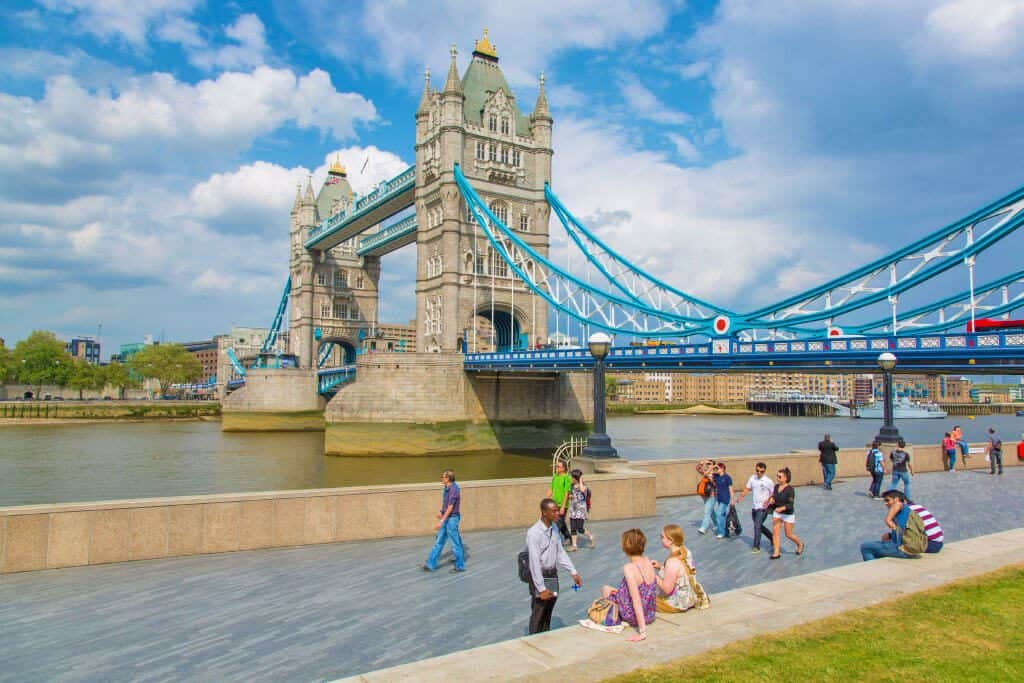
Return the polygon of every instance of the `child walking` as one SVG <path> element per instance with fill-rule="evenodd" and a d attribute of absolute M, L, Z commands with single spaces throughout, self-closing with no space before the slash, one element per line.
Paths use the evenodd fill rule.
<path fill-rule="evenodd" d="M 585 521 L 587 517 L 590 501 L 590 490 L 583 482 L 583 474 L 581 470 L 575 469 L 571 471 L 572 485 L 569 494 L 570 499 L 568 513 L 570 526 L 571 544 L 569 550 L 573 552 L 578 550 L 577 539 L 578 535 L 585 535 L 590 542 L 592 550 L 595 546 L 594 536 L 585 529 Z"/>

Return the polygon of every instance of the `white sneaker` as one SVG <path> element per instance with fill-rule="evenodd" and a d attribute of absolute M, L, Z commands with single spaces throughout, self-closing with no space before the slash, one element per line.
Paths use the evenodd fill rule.
<path fill-rule="evenodd" d="M 718 539 L 722 539 L 725 537 L 722 535 L 717 535 L 716 533 L 716 538 Z"/>
<path fill-rule="evenodd" d="M 708 532 L 707 531 L 706 529 L 698 528 L 698 533 L 702 535 L 704 535 Z"/>

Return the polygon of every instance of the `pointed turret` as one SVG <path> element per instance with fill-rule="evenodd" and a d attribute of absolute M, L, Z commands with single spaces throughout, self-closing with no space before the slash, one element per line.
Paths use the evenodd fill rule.
<path fill-rule="evenodd" d="M 446 95 L 452 94 L 461 95 L 463 94 L 462 84 L 458 72 L 456 60 L 457 49 L 454 43 L 450 47 L 450 53 L 451 59 L 446 82 L 442 93 Z"/>
<path fill-rule="evenodd" d="M 303 203 L 314 204 L 315 202 L 315 198 L 311 181 L 312 177 L 311 175 L 307 177 L 307 183 L 306 188 L 303 199 Z"/>
<path fill-rule="evenodd" d="M 297 183 L 296 188 L 296 194 L 291 211 L 293 215 L 299 211 L 301 204 L 302 199 L 301 188 L 301 183 Z"/>
<path fill-rule="evenodd" d="M 424 75 L 424 86 L 420 102 L 416 113 L 417 117 L 428 114 L 431 104 L 430 71 L 429 67 L 426 67 Z"/>
<path fill-rule="evenodd" d="M 542 71 L 539 78 L 539 91 L 534 110 L 531 116 L 531 120 L 545 119 L 551 121 L 551 114 L 546 97 L 545 88 L 545 76 Z"/>

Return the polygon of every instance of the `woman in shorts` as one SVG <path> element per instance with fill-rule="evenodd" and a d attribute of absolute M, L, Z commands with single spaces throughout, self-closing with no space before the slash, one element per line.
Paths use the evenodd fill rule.
<path fill-rule="evenodd" d="M 781 533 L 784 527 L 785 536 L 797 546 L 796 555 L 802 555 L 805 545 L 793 532 L 793 527 L 795 523 L 795 488 L 790 484 L 791 476 L 790 468 L 782 468 L 777 473 L 773 494 L 769 501 L 769 505 L 773 508 L 773 553 L 769 559 L 779 559 L 781 555 Z"/>
<path fill-rule="evenodd" d="M 572 484 L 569 494 L 569 503 L 568 512 L 571 542 L 570 551 L 578 551 L 577 537 L 584 534 L 590 542 L 590 548 L 594 549 L 595 543 L 593 535 L 585 529 L 585 523 L 588 513 L 588 506 L 589 490 L 583 482 L 582 470 L 574 469 L 571 474 L 572 478 Z"/>

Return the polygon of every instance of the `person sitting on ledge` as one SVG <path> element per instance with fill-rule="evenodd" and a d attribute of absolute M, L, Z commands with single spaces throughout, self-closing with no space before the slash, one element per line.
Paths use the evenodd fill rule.
<path fill-rule="evenodd" d="M 864 542 L 860 547 L 863 561 L 868 561 L 884 557 L 907 559 L 926 553 L 938 553 L 943 546 L 944 536 L 940 525 L 933 515 L 922 505 L 910 503 L 901 491 L 893 489 L 885 492 L 882 497 L 888 511 L 884 521 L 891 531 L 884 534 L 879 542 Z"/>
<path fill-rule="evenodd" d="M 620 624 L 627 624 L 636 628 L 636 633 L 626 639 L 631 642 L 645 640 L 647 632 L 647 625 L 653 622 L 655 618 L 658 583 L 654 563 L 643 554 L 646 546 L 646 538 L 642 530 L 633 528 L 623 532 L 621 539 L 622 550 L 629 560 L 623 567 L 623 578 L 617 588 L 606 585 L 602 587 L 602 597 L 615 605 L 616 609 L 608 612 L 604 623 L 596 624 L 588 620 L 582 621 L 581 625 L 599 630 L 607 630 L 611 627 L 621 628 Z"/>
<path fill-rule="evenodd" d="M 699 609 L 707 609 L 710 605 L 710 600 L 703 588 L 696 578 L 696 569 L 692 554 L 684 545 L 684 533 L 680 525 L 670 524 L 663 527 L 661 535 L 661 544 L 670 553 L 663 566 L 656 562 L 651 563 L 657 571 L 658 594 L 656 601 L 656 612 L 674 613 L 683 612 L 695 607 Z"/>

